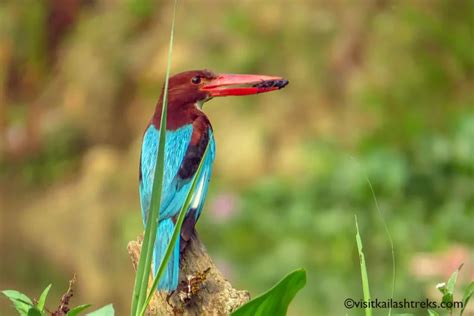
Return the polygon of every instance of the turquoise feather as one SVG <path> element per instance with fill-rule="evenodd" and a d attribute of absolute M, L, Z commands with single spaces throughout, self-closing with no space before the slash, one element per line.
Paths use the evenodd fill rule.
<path fill-rule="evenodd" d="M 166 250 L 174 228 L 173 217 L 177 216 L 183 205 L 192 183 L 192 179 L 181 179 L 178 174 L 192 137 L 193 127 L 190 123 L 173 131 L 167 131 L 166 135 L 163 185 L 158 228 L 154 250 L 153 270 L 155 275 Z M 145 225 L 150 205 L 153 182 L 159 142 L 159 131 L 154 125 L 150 125 L 146 131 L 144 136 L 141 155 L 141 178 L 139 188 L 143 222 Z M 195 190 L 188 213 L 195 208 L 194 216 L 196 221 L 202 210 L 210 179 L 215 153 L 215 144 L 212 132 L 209 126 L 209 152 L 204 163 L 202 173 Z M 178 284 L 179 264 L 179 238 L 164 273 L 158 284 L 158 289 L 169 291 L 175 290 Z"/>

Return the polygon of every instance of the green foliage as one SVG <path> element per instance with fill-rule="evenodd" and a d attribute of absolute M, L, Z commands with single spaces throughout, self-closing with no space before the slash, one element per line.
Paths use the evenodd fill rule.
<path fill-rule="evenodd" d="M 442 302 L 446 304 L 446 309 L 450 315 L 453 315 L 453 310 L 454 294 L 455 286 L 457 281 L 458 275 L 462 267 L 462 264 L 459 268 L 454 271 L 446 283 L 441 283 L 437 285 L 437 289 L 441 292 L 442 296 Z M 461 316 L 464 312 L 468 304 L 470 299 L 474 292 L 474 283 L 472 280 L 469 285 L 465 289 L 462 300 L 463 306 L 459 314 Z M 429 310 L 430 315 L 439 315 L 435 311 Z"/>
<path fill-rule="evenodd" d="M 367 269 L 364 255 L 363 250 L 362 240 L 360 236 L 358 223 L 357 220 L 357 216 L 355 216 L 356 234 L 356 240 L 358 251 L 359 256 L 361 273 L 363 293 L 364 299 L 367 302 L 371 300 L 369 285 Z M 371 316 L 372 314 L 372 310 L 370 306 L 364 309 L 367 316 Z"/>
<path fill-rule="evenodd" d="M 442 303 L 446 305 L 445 309 L 449 312 L 449 315 L 453 315 L 454 303 L 454 291 L 458 276 L 458 275 L 463 265 L 462 263 L 452 274 L 446 283 L 441 283 L 436 286 L 442 295 Z M 367 302 L 371 301 L 369 289 L 368 276 L 362 244 L 357 220 L 357 216 L 355 216 L 356 234 L 356 240 L 360 261 L 364 301 Z M 465 309 L 470 299 L 474 292 L 474 282 L 471 282 L 467 288 L 465 289 L 462 301 L 463 305 L 459 315 L 462 316 Z M 438 312 L 427 308 L 428 316 L 439 316 Z M 368 315 L 372 315 L 372 311 L 370 305 L 364 309 L 367 316 Z M 388 316 L 392 313 L 390 308 Z M 412 315 L 410 314 L 402 314 L 405 315 Z"/>
<path fill-rule="evenodd" d="M 38 308 L 34 307 L 33 307 L 31 308 L 30 308 L 27 315 L 30 316 L 46 316 L 46 314 L 41 312 Z"/>
<path fill-rule="evenodd" d="M 438 315 L 440 314 L 435 311 L 428 309 L 428 315 L 431 316 L 440 316 Z"/>
<path fill-rule="evenodd" d="M 361 277 L 352 264 L 354 238 L 351 234 L 353 223 L 348 213 L 358 213 L 361 235 L 371 237 L 364 240 L 364 254 L 367 262 L 372 262 L 371 279 L 379 281 L 371 284 L 371 289 L 385 297 L 391 296 L 392 269 L 390 265 L 392 252 L 387 242 L 385 230 L 376 211 L 371 190 L 365 179 L 369 178 L 377 194 L 378 205 L 382 208 L 389 224 L 394 245 L 403 245 L 403 251 L 397 252 L 397 292 L 412 298 L 424 298 L 424 284 L 411 274 L 408 268 L 415 252 L 424 249 L 430 252 L 449 247 L 449 241 L 470 245 L 474 239 L 474 232 L 471 227 L 474 206 L 473 193 L 474 148 L 472 144 L 474 115 L 459 116 L 442 135 L 420 135 L 416 140 L 408 141 L 402 150 L 388 143 L 360 148 L 353 160 L 345 149 L 328 140 L 311 141 L 303 148 L 307 158 L 304 173 L 296 179 L 285 177 L 266 177 L 245 188 L 234 215 L 223 225 L 209 217 L 203 217 L 208 229 L 204 231 L 204 240 L 216 253 L 230 261 L 239 277 L 237 286 L 253 285 L 252 290 L 261 291 L 280 271 L 297 264 L 308 267 L 308 279 L 331 289 L 330 293 L 312 286 L 301 294 L 308 308 L 302 314 L 308 314 L 315 307 L 323 314 L 334 314 L 348 293 L 355 296 Z M 271 264 L 275 269 L 264 269 Z M 227 240 L 224 245 L 217 240 Z"/>
<path fill-rule="evenodd" d="M 265 293 L 246 303 L 231 314 L 233 316 L 273 315 L 278 316 L 286 315 L 289 304 L 293 299 L 297 292 L 305 286 L 306 282 L 306 272 L 301 269 L 292 272 L 286 276 L 273 287 Z"/>
<path fill-rule="evenodd" d="M 43 310 L 44 310 L 45 305 L 47 297 L 51 288 L 52 284 L 49 284 L 43 291 L 40 296 L 37 303 L 37 308 L 42 311 Z"/>
<path fill-rule="evenodd" d="M 69 311 L 68 312 L 66 316 L 77 316 L 82 312 L 91 306 L 91 304 L 82 304 L 84 305 L 80 305 L 73 308 Z"/>
<path fill-rule="evenodd" d="M 52 284 L 49 284 L 43 291 L 36 303 L 35 303 L 26 295 L 20 292 L 13 290 L 7 290 L 1 291 L 13 304 L 20 316 L 46 316 L 49 314 L 46 310 L 46 306 L 45 306 L 48 295 L 51 288 Z M 114 310 L 112 305 L 110 304 L 91 313 L 86 314 L 92 316 L 114 316 Z M 67 312 L 66 316 L 77 316 L 92 305 L 90 304 L 84 304 L 72 308 Z"/>
<path fill-rule="evenodd" d="M 462 316 L 468 304 L 470 299 L 474 293 L 474 281 L 471 281 L 471 282 L 466 289 L 464 293 L 462 301 L 463 303 L 463 307 L 461 311 L 461 314 Z"/>
<path fill-rule="evenodd" d="M 88 313 L 87 316 L 114 316 L 115 314 L 114 308 L 113 308 L 112 304 L 109 304 L 91 313 Z"/>
<path fill-rule="evenodd" d="M 20 292 L 13 290 L 5 290 L 1 292 L 13 303 L 15 308 L 21 316 L 29 315 L 28 314 L 28 313 L 30 309 L 34 308 L 34 306 L 30 298 L 28 297 L 24 294 Z"/>
<path fill-rule="evenodd" d="M 453 272 L 449 279 L 447 283 L 443 283 L 441 284 L 437 287 L 439 291 L 443 294 L 442 298 L 442 302 L 446 304 L 452 304 L 454 300 L 454 290 L 458 275 L 459 272 L 462 266 L 461 266 L 454 272 Z M 447 307 L 447 309 L 451 312 L 452 312 L 452 308 L 451 307 Z M 446 305 L 449 306 L 451 305 Z"/>
<path fill-rule="evenodd" d="M 150 208 L 148 212 L 144 238 L 135 279 L 135 284 L 132 296 L 131 316 L 139 315 L 144 313 L 148 304 L 153 293 L 154 289 L 147 295 L 148 281 L 150 273 L 157 227 L 158 225 L 164 173 L 164 161 L 165 145 L 167 114 L 168 88 L 170 73 L 175 21 L 177 0 L 175 0 L 168 51 L 168 57 L 165 80 L 160 127 L 160 136 L 158 150 L 157 160 L 155 168 Z M 156 274 L 155 283 L 157 283 L 164 270 L 160 265 L 161 273 Z M 168 253 L 174 245 L 171 241 L 166 253 Z"/>

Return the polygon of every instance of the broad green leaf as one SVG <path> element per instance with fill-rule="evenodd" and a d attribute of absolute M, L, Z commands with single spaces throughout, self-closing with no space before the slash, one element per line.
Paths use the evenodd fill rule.
<path fill-rule="evenodd" d="M 147 296 L 148 281 L 150 273 L 154 246 L 159 217 L 160 206 L 162 190 L 162 184 L 164 176 L 164 161 L 167 113 L 167 103 L 172 51 L 172 47 L 174 35 L 175 20 L 177 0 L 175 0 L 170 37 L 167 66 L 165 80 L 163 99 L 162 112 L 160 124 L 160 133 L 157 160 L 155 169 L 151 200 L 142 248 L 136 274 L 134 289 L 132 299 L 131 315 L 136 316 L 138 311 L 142 310 Z"/>
<path fill-rule="evenodd" d="M 454 289 L 457 279 L 458 274 L 463 265 L 461 264 L 456 271 L 453 272 L 448 281 L 446 287 L 449 293 L 452 294 L 454 293 Z"/>
<path fill-rule="evenodd" d="M 30 316 L 46 316 L 38 309 L 39 308 L 33 307 L 31 308 L 30 308 L 27 315 Z"/>
<path fill-rule="evenodd" d="M 109 304 L 93 312 L 86 314 L 86 316 L 114 316 L 115 314 L 114 309 L 112 304 Z"/>
<path fill-rule="evenodd" d="M 448 281 L 446 284 L 439 284 L 442 285 L 437 288 L 443 293 L 442 302 L 451 304 L 452 303 L 453 303 L 454 288 L 456 283 L 458 274 L 461 268 L 462 268 L 462 264 L 457 270 L 453 272 Z M 451 308 L 447 308 L 445 309 L 452 310 L 452 308 Z"/>
<path fill-rule="evenodd" d="M 429 316 L 439 316 L 439 313 L 430 309 L 428 309 L 428 312 Z"/>
<path fill-rule="evenodd" d="M 363 252 L 363 248 L 362 241 L 360 236 L 358 224 L 357 220 L 357 216 L 355 214 L 356 234 L 356 241 L 359 255 L 361 272 L 362 283 L 364 300 L 367 302 L 371 300 L 369 284 L 368 279 L 368 275 L 365 261 L 365 257 Z M 366 316 L 371 316 L 372 314 L 372 310 L 370 307 L 366 307 L 368 308 L 365 308 L 365 312 Z"/>
<path fill-rule="evenodd" d="M 31 307 L 33 307 L 33 304 L 30 298 L 24 294 L 15 290 L 5 290 L 1 292 L 13 302 L 15 308 L 19 313 L 22 316 L 28 315 L 28 312 Z"/>
<path fill-rule="evenodd" d="M 464 311 L 466 308 L 470 299 L 474 293 L 474 282 L 471 282 L 466 289 L 464 293 L 462 301 L 463 302 L 463 306 L 460 315 L 463 315 Z"/>
<path fill-rule="evenodd" d="M 82 304 L 84 305 L 80 305 L 73 308 L 65 315 L 67 316 L 76 316 L 80 313 L 92 305 L 90 304 Z"/>
<path fill-rule="evenodd" d="M 272 288 L 268 291 L 260 296 L 248 302 L 232 313 L 231 316 L 257 316 L 261 315 L 263 316 L 270 315 L 275 316 L 286 315 L 288 306 L 296 294 L 306 283 L 306 273 L 302 268 L 289 274 L 280 281 Z"/>
<path fill-rule="evenodd" d="M 37 307 L 40 311 L 43 311 L 44 309 L 45 303 L 49 292 L 52 285 L 53 284 L 49 284 L 43 291 L 38 300 Z"/>

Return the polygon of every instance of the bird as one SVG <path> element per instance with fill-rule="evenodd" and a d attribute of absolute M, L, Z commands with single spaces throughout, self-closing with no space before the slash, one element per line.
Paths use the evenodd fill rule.
<path fill-rule="evenodd" d="M 172 236 L 179 212 L 183 206 L 187 195 L 207 147 L 209 146 L 199 179 L 198 178 L 180 233 L 163 274 L 158 283 L 158 291 L 173 292 L 178 287 L 180 254 L 185 244 L 195 234 L 195 225 L 202 211 L 208 189 L 216 149 L 212 126 L 208 118 L 202 109 L 204 103 L 215 97 L 250 95 L 278 90 L 287 85 L 288 81 L 280 77 L 262 75 L 216 74 L 208 70 L 194 70 L 180 73 L 169 78 L 164 161 L 164 172 L 159 217 L 152 263 L 152 270 L 155 277 Z M 145 227 L 150 208 L 153 183 L 158 151 L 164 87 L 156 107 L 155 111 L 144 132 L 141 152 L 139 172 L 139 190 L 142 220 Z"/>

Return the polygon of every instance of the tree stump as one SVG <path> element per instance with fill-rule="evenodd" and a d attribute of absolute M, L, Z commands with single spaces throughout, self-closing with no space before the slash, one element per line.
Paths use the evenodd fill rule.
<path fill-rule="evenodd" d="M 181 254 L 179 282 L 178 289 L 170 295 L 168 293 L 156 292 L 148 308 L 146 315 L 150 316 L 161 315 L 227 315 L 245 303 L 250 299 L 250 295 L 248 291 L 234 289 L 218 269 L 208 254 L 205 247 L 195 233 L 188 242 Z M 129 242 L 128 247 L 128 251 L 135 269 L 137 268 L 142 244 L 143 237 L 138 237 L 136 241 Z M 150 275 L 149 287 L 151 286 L 152 280 Z"/>

